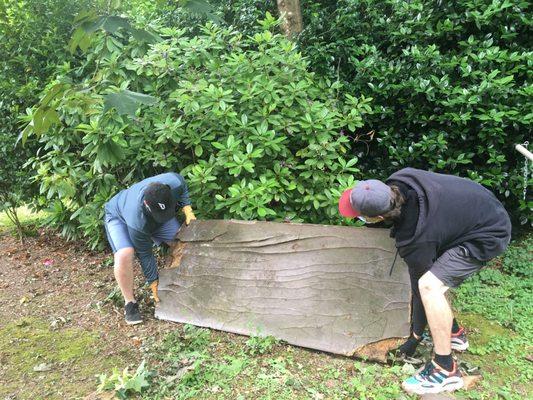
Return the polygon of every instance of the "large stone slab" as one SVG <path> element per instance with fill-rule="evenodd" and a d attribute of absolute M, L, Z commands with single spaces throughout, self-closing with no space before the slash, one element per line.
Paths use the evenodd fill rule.
<path fill-rule="evenodd" d="M 173 247 L 170 268 L 160 271 L 159 297 L 161 301 L 156 308 L 156 317 L 163 319 L 247 335 L 271 335 L 291 344 L 351 356 L 362 356 L 383 361 L 387 350 L 397 345 L 399 339 L 409 334 L 409 318 L 410 288 L 407 268 L 399 256 L 391 277 L 389 272 L 395 253 L 394 243 L 386 229 L 359 228 L 303 224 L 222 220 L 194 221 L 179 232 L 177 245 Z"/>

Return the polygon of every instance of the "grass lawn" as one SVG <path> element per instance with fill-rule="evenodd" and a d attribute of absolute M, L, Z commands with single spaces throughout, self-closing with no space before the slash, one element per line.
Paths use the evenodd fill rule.
<path fill-rule="evenodd" d="M 76 398 L 109 399 L 113 397 L 152 399 L 411 399 L 401 389 L 400 382 L 414 372 L 410 364 L 383 365 L 290 346 L 271 338 L 247 337 L 156 320 L 153 316 L 153 306 L 147 295 L 140 299 L 146 323 L 133 327 L 124 326 L 121 299 L 114 303 L 115 284 L 109 262 L 109 253 L 86 251 L 81 243 L 67 242 L 52 232 L 43 230 L 23 244 L 5 231 L 13 228 L 5 216 L 0 216 L 0 283 L 0 398 L 19 399 L 45 398 L 50 399 Z M 505 254 L 460 287 L 453 296 L 459 322 L 466 327 L 471 346 L 468 352 L 457 356 L 464 366 L 477 368 L 484 378 L 473 390 L 454 392 L 455 398 L 478 399 L 532 399 L 533 361 L 532 342 L 533 336 L 533 235 L 519 242 L 514 242 Z M 22 208 L 21 217 L 25 224 L 33 225 L 42 217 Z M 430 349 L 420 345 L 418 358 L 429 358 Z M 46 267 L 45 260 L 53 264 Z"/>
<path fill-rule="evenodd" d="M 20 221 L 23 226 L 28 227 L 31 232 L 31 227 L 38 223 L 40 221 L 46 216 L 46 212 L 34 212 L 30 210 L 27 206 L 23 206 L 17 209 L 17 213 Z M 0 212 L 0 232 L 10 231 L 15 229 L 15 225 L 13 223 L 4 212 Z"/>
<path fill-rule="evenodd" d="M 272 338 L 247 338 L 185 326 L 148 345 L 145 349 L 146 365 L 132 379 L 146 378 L 146 389 L 142 390 L 141 398 L 152 399 L 376 399 L 402 399 L 413 398 L 402 392 L 400 382 L 414 372 L 413 366 L 400 364 L 389 366 L 349 359 L 281 344 Z M 453 296 L 459 322 L 467 328 L 471 345 L 470 351 L 458 356 L 461 363 L 468 368 L 473 368 L 484 377 L 472 390 L 455 392 L 456 398 L 477 399 L 525 399 L 533 396 L 530 383 L 533 378 L 532 347 L 533 331 L 533 281 L 530 270 L 533 263 L 533 236 L 519 243 L 515 243 L 506 255 L 465 283 Z M 430 355 L 430 349 L 420 346 L 417 357 L 427 359 Z"/>

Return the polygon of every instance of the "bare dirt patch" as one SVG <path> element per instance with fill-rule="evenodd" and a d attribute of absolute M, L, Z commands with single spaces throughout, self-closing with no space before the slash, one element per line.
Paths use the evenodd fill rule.
<path fill-rule="evenodd" d="M 123 368 L 127 366 L 136 367 L 142 356 L 141 347 L 146 338 L 157 337 L 177 326 L 153 318 L 153 306 L 146 294 L 141 296 L 141 311 L 145 320 L 144 324 L 131 327 L 124 323 L 122 308 L 104 301 L 115 286 L 112 268 L 106 265 L 105 260 L 110 257 L 109 253 L 90 252 L 80 244 L 69 242 L 46 230 L 41 230 L 36 237 L 27 239 L 23 246 L 17 239 L 7 234 L 0 235 L 0 398 L 19 399 L 45 398 L 49 399 L 80 398 L 95 390 L 97 380 L 94 375 L 98 373 L 108 373 L 114 367 Z M 141 286 L 142 278 L 137 268 L 137 286 Z M 138 294 L 147 293 L 144 289 L 139 289 Z"/>

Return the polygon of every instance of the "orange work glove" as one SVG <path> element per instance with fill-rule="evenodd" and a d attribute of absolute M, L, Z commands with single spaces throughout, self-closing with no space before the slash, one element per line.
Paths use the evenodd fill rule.
<path fill-rule="evenodd" d="M 160 302 L 160 300 L 158 296 L 158 280 L 156 280 L 151 283 L 150 284 L 149 286 L 152 291 L 152 293 L 154 300 L 156 303 Z"/>
<path fill-rule="evenodd" d="M 196 220 L 196 218 L 190 205 L 188 205 L 182 208 L 183 212 L 185 215 L 185 224 L 188 225 L 189 225 L 192 220 Z"/>

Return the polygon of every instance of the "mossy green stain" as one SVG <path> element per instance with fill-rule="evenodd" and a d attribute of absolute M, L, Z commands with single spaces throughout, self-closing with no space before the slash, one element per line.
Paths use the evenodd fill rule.
<path fill-rule="evenodd" d="M 102 359 L 100 355 L 99 335 L 94 332 L 73 328 L 62 328 L 55 330 L 51 329 L 47 321 L 36 318 L 24 318 L 11 323 L 0 329 L 0 361 L 3 366 L 0 389 L 0 398 L 16 392 L 19 398 L 52 399 L 71 398 L 74 394 L 80 396 L 93 391 L 96 386 L 96 380 L 95 375 L 116 366 L 124 365 L 127 356 L 122 354 Z M 51 369 L 45 372 L 34 372 L 34 367 L 41 364 L 49 365 Z"/>

